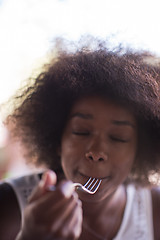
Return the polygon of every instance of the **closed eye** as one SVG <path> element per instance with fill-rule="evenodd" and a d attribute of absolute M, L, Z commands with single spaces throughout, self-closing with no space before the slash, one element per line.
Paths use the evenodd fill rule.
<path fill-rule="evenodd" d="M 85 132 L 77 131 L 72 131 L 72 134 L 76 135 L 85 136 L 89 135 L 89 132 Z"/>
<path fill-rule="evenodd" d="M 125 143 L 129 141 L 130 140 L 126 139 L 114 136 L 110 136 L 110 139 L 114 141 L 119 142 Z"/>

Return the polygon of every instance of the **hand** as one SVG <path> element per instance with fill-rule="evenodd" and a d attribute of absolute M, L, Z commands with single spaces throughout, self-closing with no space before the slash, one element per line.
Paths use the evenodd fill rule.
<path fill-rule="evenodd" d="M 30 198 L 27 206 L 24 212 L 24 220 L 22 225 L 22 229 L 17 238 L 17 240 L 36 240 L 34 239 L 43 240 L 55 240 L 64 239 L 73 240 L 78 239 L 81 233 L 82 225 L 82 209 L 81 202 L 78 198 L 77 194 L 74 190 L 73 184 L 69 181 L 62 182 L 56 187 L 55 191 L 48 191 L 49 186 L 56 184 L 56 177 L 55 173 L 51 171 L 47 171 L 37 187 Z"/>

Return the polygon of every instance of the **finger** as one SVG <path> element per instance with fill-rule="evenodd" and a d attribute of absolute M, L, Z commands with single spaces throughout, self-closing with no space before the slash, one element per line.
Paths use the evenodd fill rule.
<path fill-rule="evenodd" d="M 75 204 L 78 200 L 78 195 L 75 191 L 74 193 L 74 188 L 72 182 L 68 181 L 63 182 L 54 190 L 56 191 L 51 192 L 49 198 L 44 200 L 44 206 L 42 202 L 41 207 L 41 208 L 45 208 L 45 216 L 46 214 L 49 221 L 50 217 L 49 217 L 50 215 L 52 220 L 53 216 L 57 216 L 57 218 L 62 215 L 67 214 L 66 208 L 68 210 L 70 210 L 70 208 L 68 207 L 71 202 L 75 202 Z M 49 197 L 46 194 L 45 198 Z"/>
<path fill-rule="evenodd" d="M 55 185 L 57 181 L 57 177 L 54 171 L 50 170 L 48 170 L 44 173 L 44 177 L 42 177 L 42 183 L 41 183 L 43 188 L 46 189 L 49 187 L 47 186 L 54 185 Z"/>
<path fill-rule="evenodd" d="M 74 188 L 72 182 L 70 181 L 63 181 L 56 187 L 54 191 L 47 190 L 46 194 L 42 196 L 40 200 L 39 198 L 38 201 L 42 208 L 45 208 L 50 211 L 51 207 L 52 207 L 53 211 L 55 209 L 57 209 L 67 202 L 67 200 L 74 196 L 74 198 L 78 199 L 78 194 L 74 192 Z"/>
<path fill-rule="evenodd" d="M 53 212 L 52 208 L 55 204 L 54 204 L 51 202 L 48 203 L 47 201 L 42 202 L 42 200 L 45 196 L 46 199 L 46 195 L 44 196 L 43 196 L 39 199 L 31 203 L 26 207 L 25 212 L 26 217 L 28 214 L 29 213 L 31 221 L 28 222 L 33 223 L 34 223 L 33 225 L 38 227 L 38 228 L 42 230 L 45 228 L 47 229 L 48 235 L 51 231 L 51 228 L 52 224 L 58 222 L 56 221 L 60 221 L 60 217 L 59 216 L 64 214 L 65 213 L 65 209 L 69 206 L 66 205 L 66 200 L 68 204 L 73 200 L 71 199 L 64 199 L 61 201 L 56 202 L 56 203 L 56 207 Z M 50 206 L 48 205 L 50 204 Z"/>
<path fill-rule="evenodd" d="M 32 193 L 28 199 L 29 204 L 30 203 L 34 201 L 44 194 L 47 190 L 50 185 L 55 185 L 57 180 L 57 176 L 56 176 L 55 172 L 51 171 L 52 170 L 47 170 L 43 175 L 41 180 L 38 186 L 34 189 Z"/>
<path fill-rule="evenodd" d="M 46 221 L 47 223 L 48 224 L 52 222 L 53 218 L 55 218 L 63 211 L 65 212 L 65 207 L 69 202 L 72 196 L 73 197 L 74 195 L 74 199 L 78 199 L 78 195 L 74 192 L 74 194 L 72 193 L 73 191 L 73 187 L 71 182 L 69 181 L 67 181 L 57 187 L 55 191 L 51 192 L 47 190 L 45 194 L 41 194 L 40 191 L 35 193 L 35 194 L 31 199 L 29 203 L 31 204 L 32 210 L 32 215 L 33 213 L 37 220 L 38 221 L 40 221 L 40 219 L 44 219 L 41 221 Z M 40 193 L 41 195 L 41 197 L 39 197 L 39 195 Z M 68 197 L 71 195 L 71 196 L 69 199 Z M 51 214 L 51 218 L 50 216 Z"/>
<path fill-rule="evenodd" d="M 71 181 L 63 181 L 52 191 L 51 189 L 51 192 L 49 187 L 48 194 L 48 196 L 47 194 L 45 199 L 44 197 L 44 204 L 46 200 L 48 204 L 48 205 L 52 207 L 53 211 L 55 209 L 57 209 L 67 202 L 67 199 L 70 199 L 73 195 L 74 197 L 74 198 L 78 199 L 78 195 L 75 191 L 73 184 Z M 47 199 L 48 197 L 48 201 Z"/>
<path fill-rule="evenodd" d="M 59 185 L 57 189 L 59 189 L 62 193 L 64 196 L 64 197 L 69 198 L 70 198 L 75 190 L 75 189 L 72 182 L 70 181 L 62 181 Z"/>
<path fill-rule="evenodd" d="M 72 213 L 72 215 L 70 215 L 70 219 L 66 219 L 63 225 L 64 226 L 63 229 L 63 236 L 68 237 L 70 237 L 67 239 L 71 239 L 72 236 L 73 239 L 77 239 L 80 235 L 82 230 L 82 218 L 83 220 L 82 213 L 82 204 L 80 200 L 79 199 L 75 208 Z"/>
<path fill-rule="evenodd" d="M 52 223 L 53 216 L 54 216 L 54 219 L 56 215 L 56 221 L 54 221 L 54 224 L 52 224 L 52 231 L 55 232 L 62 226 L 64 221 L 72 212 L 76 205 L 76 202 L 72 199 L 74 198 L 70 198 L 65 205 L 63 203 L 63 207 L 60 207 L 57 209 L 54 208 L 54 210 L 50 216 L 50 220 Z M 54 215 L 53 214 L 54 212 Z"/>
<path fill-rule="evenodd" d="M 53 237 L 59 237 L 67 239 L 75 239 L 80 236 L 82 227 L 82 211 L 81 202 L 80 201 L 76 202 L 68 212 L 68 214 L 62 216 L 61 221 L 56 222 L 56 224 L 52 225 L 52 229 L 51 229 Z"/>

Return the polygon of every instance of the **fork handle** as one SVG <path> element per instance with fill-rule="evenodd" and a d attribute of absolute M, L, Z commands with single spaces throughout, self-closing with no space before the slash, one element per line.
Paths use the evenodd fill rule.
<path fill-rule="evenodd" d="M 50 191 L 55 191 L 56 190 L 56 186 L 52 185 L 50 185 L 47 189 Z"/>
<path fill-rule="evenodd" d="M 56 186 L 52 185 L 51 184 L 48 188 L 49 191 L 55 191 L 56 190 Z M 82 184 L 78 183 L 73 183 L 73 185 L 75 188 L 82 187 Z"/>

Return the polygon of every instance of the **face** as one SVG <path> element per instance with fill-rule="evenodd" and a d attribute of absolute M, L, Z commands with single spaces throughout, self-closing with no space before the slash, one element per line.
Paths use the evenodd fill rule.
<path fill-rule="evenodd" d="M 83 184 L 91 177 L 102 179 L 101 186 L 96 194 L 92 195 L 92 199 L 97 198 L 103 198 L 108 196 L 116 190 L 118 186 L 122 184 L 128 175 L 134 162 L 137 150 L 137 131 L 136 120 L 131 112 L 125 108 L 106 99 L 107 98 L 95 97 L 88 97 L 80 100 L 75 103 L 71 110 L 70 115 L 63 134 L 61 144 L 61 151 L 60 151 L 62 167 L 64 171 L 66 178 L 71 180 L 74 182 L 78 182 Z M 89 199 L 88 193 L 87 195 Z"/>

